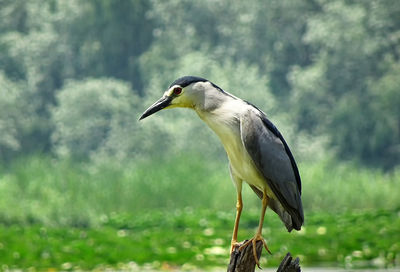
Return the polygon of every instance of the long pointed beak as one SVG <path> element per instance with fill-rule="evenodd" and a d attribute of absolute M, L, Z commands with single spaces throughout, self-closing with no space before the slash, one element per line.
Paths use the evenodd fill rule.
<path fill-rule="evenodd" d="M 169 106 L 172 100 L 172 97 L 166 96 L 164 96 L 161 98 L 152 105 L 143 113 L 139 119 L 139 121 Z"/>

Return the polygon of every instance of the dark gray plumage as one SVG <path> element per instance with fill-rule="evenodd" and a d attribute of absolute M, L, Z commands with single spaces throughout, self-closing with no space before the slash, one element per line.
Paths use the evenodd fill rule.
<path fill-rule="evenodd" d="M 280 137 L 275 134 L 279 133 L 276 129 L 275 133 L 269 129 L 266 123 L 267 117 L 260 111 L 258 115 L 253 111 L 248 111 L 244 114 L 242 114 L 240 123 L 241 133 L 241 138 L 246 149 L 258 169 L 262 174 L 266 180 L 269 186 L 285 210 L 280 209 L 274 199 L 270 199 L 269 205 L 280 217 L 289 231 L 293 228 L 299 230 L 304 220 L 302 204 L 300 196 L 301 194 L 301 188 L 299 188 L 295 173 L 298 168 L 294 169 L 291 159 L 292 156 L 287 153 L 285 144 Z M 252 185 L 254 191 L 258 190 L 257 195 L 262 199 L 262 192 Z M 290 215 L 289 219 L 286 213 Z"/>

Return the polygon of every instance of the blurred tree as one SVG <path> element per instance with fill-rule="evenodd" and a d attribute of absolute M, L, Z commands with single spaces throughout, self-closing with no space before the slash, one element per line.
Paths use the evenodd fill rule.
<path fill-rule="evenodd" d="M 33 107 L 32 118 L 36 120 L 29 135 L 25 135 L 26 143 L 20 153 L 39 152 L 48 152 L 50 149 L 50 137 L 52 125 L 49 121 L 49 117 L 48 106 L 55 103 L 54 96 L 55 90 L 62 86 L 64 78 L 68 76 L 68 65 L 64 65 L 64 61 L 66 57 L 65 45 L 53 26 L 57 16 L 50 7 L 53 1 L 37 1 L 39 0 L 25 1 L 18 0 L 16 1 L 4 1 L 4 8 L 0 11 L 8 14 L 3 19 L 6 24 L 0 37 L 0 46 L 1 50 L 0 59 L 0 69 L 4 70 L 5 74 L 13 80 L 24 81 L 26 86 L 21 95 L 26 99 L 30 101 L 30 105 Z M 16 14 L 18 19 L 8 19 L 12 14 Z"/>
<path fill-rule="evenodd" d="M 299 130 L 306 130 L 312 133 L 325 133 L 329 135 L 331 144 L 338 152 L 341 157 L 349 159 L 359 159 L 364 162 L 377 166 L 392 167 L 399 164 L 400 160 L 398 149 L 399 131 L 398 126 L 399 114 L 395 106 L 387 109 L 382 102 L 382 97 L 392 96 L 391 87 L 396 81 L 390 76 L 397 67 L 395 63 L 399 61 L 400 43 L 398 13 L 392 11 L 399 10 L 393 1 L 374 1 L 362 3 L 356 3 L 338 0 L 321 4 L 322 12 L 314 15 L 308 19 L 308 28 L 303 40 L 313 49 L 314 60 L 311 65 L 304 67 L 298 67 L 293 70 L 290 77 L 293 90 L 295 94 L 292 98 L 292 103 Z M 377 90 L 378 86 L 385 86 L 388 90 L 382 90 L 379 96 Z M 395 64 L 391 65 L 385 64 L 387 58 L 392 59 Z M 388 8 L 393 4 L 394 9 Z"/>
<path fill-rule="evenodd" d="M 27 87 L 22 83 L 13 82 L 6 78 L 3 72 L 0 71 L 0 136 L 0 159 L 5 160 L 10 160 L 17 153 L 24 149 L 28 143 L 27 143 L 37 121 L 33 112 L 34 109 L 27 98 L 29 97 L 23 94 Z"/>
<path fill-rule="evenodd" d="M 376 119 L 376 123 L 373 128 L 373 137 L 369 137 L 368 148 L 371 162 L 382 164 L 387 167 L 397 166 L 400 162 L 400 76 L 400 61 L 395 62 L 392 60 L 388 60 L 389 66 L 386 73 L 379 80 L 372 82 L 370 88 L 372 101 L 370 101 L 372 110 L 372 116 Z"/>
<path fill-rule="evenodd" d="M 113 136 L 115 127 L 123 120 L 126 115 L 131 115 L 134 103 L 139 102 L 132 92 L 130 87 L 127 83 L 113 79 L 89 79 L 81 81 L 69 81 L 57 95 L 57 106 L 53 107 L 51 111 L 53 121 L 55 128 L 52 138 L 57 153 L 62 156 L 71 156 L 77 158 L 88 158 L 106 144 L 109 138 Z"/>
<path fill-rule="evenodd" d="M 20 147 L 11 154 L 51 151 L 54 125 L 48 109 L 57 105 L 56 92 L 64 88 L 65 80 L 81 80 L 84 84 L 87 78 L 114 78 L 129 82 L 140 99 L 148 99 L 175 78 L 190 73 L 209 78 L 228 90 L 252 101 L 263 101 L 267 98 L 276 102 L 258 106 L 267 111 L 277 109 L 283 113 L 278 119 L 296 123 L 296 129 L 289 134 L 318 136 L 325 137 L 341 158 L 358 159 L 362 162 L 389 168 L 399 164 L 398 138 L 399 132 L 396 89 L 400 47 L 400 7 L 395 0 L 350 1 L 344 0 L 295 1 L 255 0 L 240 2 L 207 0 L 203 1 L 175 0 L 168 1 L 122 0 L 69 0 L 0 0 L 0 66 L 4 84 L 18 88 L 23 101 L 29 101 L 32 124 L 29 129 L 19 131 Z M 97 151 L 124 157 L 128 152 L 114 147 L 124 141 L 125 150 L 144 150 L 152 145 L 141 136 L 152 131 L 147 127 L 142 134 L 135 134 L 137 129 L 126 119 L 113 131 L 120 131 L 103 142 Z M 137 141 L 122 139 L 132 132 Z M 159 129 L 166 138 L 172 137 L 167 130 Z M 16 100 L 5 99 L 10 105 Z M 133 146 L 139 142 L 140 148 Z M 136 108 L 131 112 L 136 115 Z"/>
<path fill-rule="evenodd" d="M 151 8 L 151 2 L 143 0 L 119 0 L 113 1 L 103 0 L 77 1 L 67 1 L 58 0 L 55 8 L 60 16 L 60 20 L 55 21 L 54 26 L 58 33 L 62 33 L 71 54 L 67 61 L 71 62 L 73 73 L 73 77 L 78 78 L 107 76 L 121 79 L 130 82 L 137 92 L 142 93 L 142 79 L 138 69 L 138 56 L 148 49 L 153 37 L 153 23 L 148 14 Z"/>
<path fill-rule="evenodd" d="M 146 50 L 152 39 L 152 28 L 151 21 L 147 19 L 147 11 L 150 7 L 150 3 L 142 0 L 122 1 L 88 1 L 36 0 L 28 1 L 18 0 L 14 1 L 2 0 L 0 12 L 0 68 L 4 71 L 5 75 L 13 80 L 25 81 L 27 86 L 23 95 L 28 98 L 34 109 L 32 113 L 38 121 L 33 126 L 22 152 L 26 153 L 39 151 L 48 152 L 51 147 L 50 136 L 53 128 L 49 116 L 48 108 L 55 104 L 55 98 L 56 90 L 62 87 L 66 78 L 78 78 L 82 79 L 88 76 L 111 76 L 129 81 L 137 87 L 140 93 L 141 77 L 137 68 L 137 56 Z"/>
<path fill-rule="evenodd" d="M 271 90 L 278 98 L 287 96 L 290 90 L 287 80 L 287 75 L 292 65 L 305 65 L 310 63 L 308 44 L 303 43 L 302 37 L 306 30 L 307 16 L 315 12 L 318 8 L 313 2 L 301 1 L 267 1 L 255 0 L 243 2 L 219 1 L 210 0 L 198 2 L 183 0 L 174 0 L 169 2 L 153 1 L 153 11 L 149 14 L 157 23 L 155 31 L 155 43 L 160 45 L 159 50 L 163 50 L 165 55 L 172 60 L 187 52 L 199 50 L 206 50 L 211 56 L 222 61 L 229 59 L 235 61 L 243 61 L 257 65 L 261 74 L 267 75 L 270 79 Z"/>

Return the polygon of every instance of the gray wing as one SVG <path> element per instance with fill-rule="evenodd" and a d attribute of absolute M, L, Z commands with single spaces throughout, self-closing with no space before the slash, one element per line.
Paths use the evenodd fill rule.
<path fill-rule="evenodd" d="M 241 136 L 242 141 L 248 153 L 256 166 L 265 179 L 268 185 L 277 198 L 277 199 L 286 211 L 291 216 L 294 228 L 299 230 L 304 221 L 303 209 L 301 199 L 301 183 L 299 173 L 296 164 L 288 146 L 280 133 L 272 123 L 267 118 L 262 112 L 258 110 L 250 110 L 241 116 L 240 122 Z"/>

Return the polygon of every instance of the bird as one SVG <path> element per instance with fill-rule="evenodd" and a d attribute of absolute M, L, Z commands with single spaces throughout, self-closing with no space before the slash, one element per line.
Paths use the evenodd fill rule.
<path fill-rule="evenodd" d="M 251 242 L 255 261 L 259 267 L 259 262 L 256 252 L 256 241 L 262 241 L 264 248 L 271 253 L 262 235 L 263 224 L 266 208 L 270 207 L 279 217 L 290 233 L 293 229 L 300 230 L 304 222 L 304 216 L 301 195 L 301 179 L 295 159 L 288 145 L 282 135 L 273 123 L 267 118 L 266 114 L 254 105 L 227 92 L 210 81 L 204 78 L 196 76 L 184 76 L 173 81 L 164 93 L 161 98 L 144 111 L 139 120 L 143 119 L 163 109 L 180 108 L 188 108 L 194 110 L 197 114 L 215 133 L 219 138 L 226 152 L 229 163 L 230 176 L 236 188 L 237 195 L 236 214 L 231 242 L 231 254 L 238 246 L 240 251 Z M 239 223 L 243 207 L 242 194 L 242 186 L 244 180 L 262 201 L 261 213 L 258 228 L 253 238 L 243 243 L 238 243 L 238 233 Z"/>

